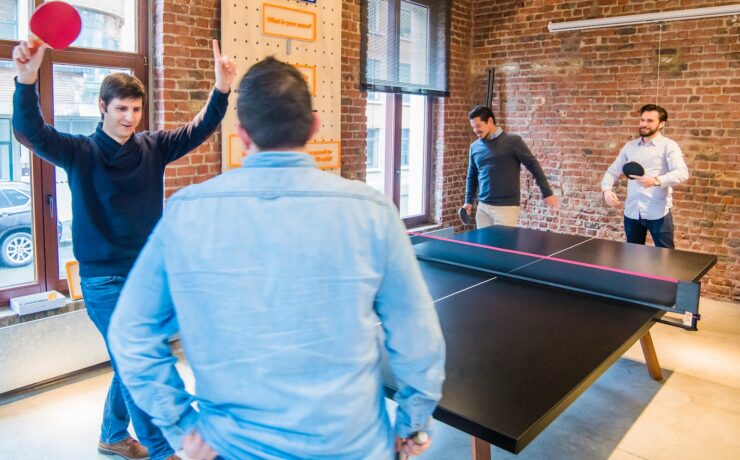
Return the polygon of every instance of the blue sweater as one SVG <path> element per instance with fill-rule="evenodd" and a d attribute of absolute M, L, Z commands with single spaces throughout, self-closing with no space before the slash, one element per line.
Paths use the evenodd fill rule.
<path fill-rule="evenodd" d="M 489 205 L 500 206 L 520 206 L 520 173 L 522 163 L 530 171 L 545 198 L 553 194 L 543 171 L 539 163 L 520 136 L 506 133 L 502 133 L 492 139 L 479 139 L 472 143 L 470 147 L 465 203 L 473 204 L 477 193 L 479 201 Z"/>
<path fill-rule="evenodd" d="M 205 108 L 187 125 L 173 130 L 135 133 L 123 146 L 102 131 L 102 122 L 90 136 L 61 133 L 44 122 L 35 85 L 27 85 L 16 82 L 13 104 L 13 126 L 16 139 L 41 158 L 65 170 L 68 176 L 72 197 L 74 254 L 79 263 L 81 277 L 118 275 L 126 277 L 149 235 L 162 215 L 164 196 L 164 171 L 167 164 L 178 159 L 197 147 L 213 133 L 225 115 L 228 103 L 228 94 L 213 91 Z"/>

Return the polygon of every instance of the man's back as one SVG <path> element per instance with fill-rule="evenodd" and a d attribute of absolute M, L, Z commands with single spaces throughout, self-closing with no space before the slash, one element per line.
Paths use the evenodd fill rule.
<path fill-rule="evenodd" d="M 164 246 L 164 262 L 187 359 L 195 374 L 201 419 L 199 430 L 226 458 L 248 458 L 251 453 L 274 458 L 332 456 L 339 458 L 391 458 L 393 434 L 384 409 L 380 357 L 384 344 L 375 303 L 385 277 L 388 265 L 406 259 L 390 253 L 399 237 L 399 220 L 393 206 L 382 196 L 360 182 L 349 181 L 316 169 L 309 155 L 294 153 L 261 153 L 246 160 L 245 166 L 174 196 L 169 204 L 159 234 Z M 422 283 L 410 300 L 407 291 L 397 303 L 387 288 L 383 304 L 402 308 L 415 303 L 426 317 L 432 301 Z M 414 267 L 396 266 L 394 269 L 418 274 Z M 414 308 L 408 308 L 408 321 L 413 321 Z M 414 335 L 400 340 L 419 340 Z"/>

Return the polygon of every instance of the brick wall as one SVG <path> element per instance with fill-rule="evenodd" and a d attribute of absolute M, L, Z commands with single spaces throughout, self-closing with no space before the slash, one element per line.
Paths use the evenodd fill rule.
<path fill-rule="evenodd" d="M 350 179 L 365 180 L 366 145 L 367 129 L 366 102 L 367 92 L 360 90 L 360 70 L 361 4 L 360 0 L 342 1 L 342 37 L 341 100 L 341 164 L 342 176 Z"/>
<path fill-rule="evenodd" d="M 220 36 L 220 0 L 193 0 L 189 2 L 178 2 L 171 0 L 156 0 L 153 5 L 153 23 L 155 39 L 152 58 L 153 76 L 151 83 L 154 92 L 153 109 L 154 113 L 152 129 L 171 129 L 188 122 L 199 112 L 207 100 L 214 83 L 213 60 L 211 40 Z M 165 177 L 165 193 L 167 197 L 182 187 L 209 179 L 221 172 L 221 151 L 220 128 L 204 144 L 190 154 L 168 166 Z"/>
<path fill-rule="evenodd" d="M 603 173 L 626 141 L 636 137 L 640 105 L 657 101 L 669 111 L 669 121 L 664 134 L 680 143 L 692 176 L 687 185 L 676 187 L 674 205 L 677 247 L 719 255 L 719 261 L 704 283 L 705 294 L 740 302 L 740 191 L 736 164 L 740 158 L 740 19 L 729 17 L 665 23 L 662 27 L 655 24 L 587 31 L 550 33 L 546 24 L 553 22 L 730 4 L 734 1 L 653 1 L 630 0 L 609 2 L 540 0 L 536 1 L 511 0 L 479 2 L 475 18 L 471 77 L 480 94 L 485 88 L 485 68 L 496 67 L 494 110 L 502 127 L 524 136 L 562 197 L 561 211 L 553 217 L 539 201 L 540 195 L 530 176 L 526 176 L 523 219 L 522 226 L 623 240 L 622 211 L 607 209 L 601 200 L 599 183 Z M 617 191 L 624 197 L 625 185 L 623 179 Z M 658 66 L 658 42 L 662 55 Z"/>

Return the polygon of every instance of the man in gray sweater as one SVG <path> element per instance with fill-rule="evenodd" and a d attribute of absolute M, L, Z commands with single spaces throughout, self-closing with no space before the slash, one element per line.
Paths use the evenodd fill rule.
<path fill-rule="evenodd" d="M 471 144 L 464 209 L 469 216 L 477 194 L 479 201 L 476 214 L 477 229 L 496 224 L 500 225 L 517 226 L 520 204 L 520 172 L 522 163 L 530 171 L 541 191 L 545 204 L 552 209 L 558 208 L 558 201 L 551 189 L 540 165 L 520 136 L 506 133 L 495 124 L 495 118 L 490 108 L 478 105 L 469 114 L 470 124 L 478 139 Z"/>

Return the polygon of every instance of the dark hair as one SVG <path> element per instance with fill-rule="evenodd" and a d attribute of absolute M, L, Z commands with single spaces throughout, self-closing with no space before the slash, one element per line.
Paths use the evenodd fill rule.
<path fill-rule="evenodd" d="M 238 91 L 237 114 L 240 123 L 259 149 L 295 148 L 304 146 L 309 140 L 314 122 L 311 95 L 303 75 L 295 68 L 272 57 L 268 57 L 251 67 L 241 80 Z"/>
<path fill-rule="evenodd" d="M 653 104 L 648 104 L 643 106 L 640 110 L 641 116 L 645 112 L 650 111 L 654 111 L 658 112 L 659 116 L 659 122 L 666 122 L 668 118 L 667 111 L 663 107 Z"/>
<path fill-rule="evenodd" d="M 488 119 L 492 117 L 494 125 L 496 122 L 495 117 L 492 111 L 489 107 L 483 106 L 475 106 L 469 113 L 469 119 L 472 120 L 479 117 L 482 122 L 487 123 Z"/>
<path fill-rule="evenodd" d="M 142 98 L 142 104 L 146 103 L 146 91 L 142 82 L 135 76 L 125 73 L 112 73 L 105 77 L 101 84 L 99 98 L 104 101 L 106 108 L 110 101 L 115 98 L 124 99 L 133 98 L 135 99 Z"/>

